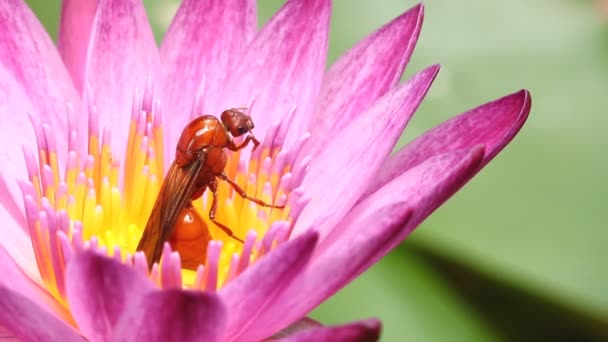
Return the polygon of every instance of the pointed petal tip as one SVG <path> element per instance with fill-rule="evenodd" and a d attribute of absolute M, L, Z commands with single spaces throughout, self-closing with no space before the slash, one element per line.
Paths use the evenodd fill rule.
<path fill-rule="evenodd" d="M 516 100 L 521 102 L 521 114 L 526 114 L 530 109 L 532 100 L 530 90 L 523 88 L 496 100 L 495 102 L 506 101 L 504 100 L 511 99 Z"/>
<path fill-rule="evenodd" d="M 319 232 L 315 229 L 310 229 L 301 235 L 300 239 L 302 240 L 301 244 L 311 245 L 315 246 L 319 239 Z"/>
<path fill-rule="evenodd" d="M 378 341 L 380 337 L 382 329 L 382 324 L 380 320 L 376 318 L 370 318 L 359 322 L 355 322 L 353 325 L 353 328 L 357 327 L 359 331 L 355 331 L 355 335 L 358 341 Z"/>
<path fill-rule="evenodd" d="M 485 156 L 486 150 L 486 146 L 483 144 L 478 144 L 473 147 L 469 152 L 469 157 L 471 158 L 472 164 L 478 164 Z"/>
<path fill-rule="evenodd" d="M 503 112 L 512 112 L 511 116 L 513 119 L 511 128 L 505 135 L 505 141 L 503 147 L 516 135 L 523 126 L 527 119 L 531 110 L 532 102 L 530 91 L 528 89 L 522 88 L 522 89 L 498 99 L 480 106 L 480 108 L 485 106 L 492 107 L 492 104 L 497 104 L 504 107 Z"/>
<path fill-rule="evenodd" d="M 424 16 L 425 6 L 423 2 L 420 2 L 409 9 L 407 12 L 418 12 L 419 20 L 419 22 L 422 22 L 424 18 Z"/>
<path fill-rule="evenodd" d="M 525 89 L 522 89 L 517 93 L 524 97 L 523 102 L 524 100 L 524 106 L 522 106 L 522 111 L 525 115 L 529 114 L 531 107 L 532 102 L 531 95 L 529 90 L 524 88 Z"/>
<path fill-rule="evenodd" d="M 441 64 L 433 64 L 420 71 L 413 76 L 407 81 L 398 85 L 401 86 L 408 87 L 408 83 L 412 82 L 414 84 L 423 86 L 424 93 L 423 98 L 426 96 L 426 92 L 430 89 L 441 68 Z"/>
<path fill-rule="evenodd" d="M 341 342 L 353 341 L 364 342 L 368 342 L 379 341 L 381 330 L 381 322 L 377 319 L 373 318 L 360 321 L 353 322 L 337 326 L 315 326 L 307 328 L 291 333 L 287 332 L 285 336 L 277 336 L 265 341 L 270 341 L 274 340 L 296 342 L 313 341 L 326 342 L 330 341 Z"/>
<path fill-rule="evenodd" d="M 369 318 L 369 319 L 362 321 L 359 323 L 363 326 L 370 329 L 380 330 L 382 325 L 380 320 L 376 318 Z"/>
<path fill-rule="evenodd" d="M 441 65 L 438 63 L 427 67 L 427 68 L 422 71 L 426 73 L 431 73 L 433 74 L 433 78 L 435 78 L 441 69 Z"/>
<path fill-rule="evenodd" d="M 419 32 L 424 20 L 424 12 L 425 8 L 424 4 L 421 2 L 411 7 L 404 12 L 398 16 L 396 20 L 405 19 L 411 16 L 416 17 L 416 30 Z"/>

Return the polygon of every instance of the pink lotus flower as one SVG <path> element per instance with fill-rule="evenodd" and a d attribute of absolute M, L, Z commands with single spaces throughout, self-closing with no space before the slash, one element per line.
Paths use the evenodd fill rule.
<path fill-rule="evenodd" d="M 393 155 L 389 154 L 440 69 L 435 64 L 403 83 L 398 83 L 417 41 L 423 18 L 423 5 L 415 6 L 353 47 L 326 72 L 325 67 L 330 11 L 330 0 L 291 0 L 258 32 L 254 0 L 184 1 L 158 50 L 140 0 L 63 0 L 58 49 L 22 0 L 6 0 L 0 3 L 0 89 L 2 172 L 0 266 L 0 334 L 28 341 L 49 340 L 74 341 L 145 340 L 253 341 L 268 338 L 297 321 L 403 241 L 414 228 L 482 168 L 518 133 L 530 110 L 530 93 L 522 90 L 461 114 L 421 136 Z M 246 237 L 242 246 L 206 221 L 214 240 L 208 244 L 205 265 L 182 270 L 180 256 L 167 245 L 160 263 L 149 272 L 144 256 L 134 250 L 182 129 L 192 116 L 248 106 L 263 144 L 256 151 L 231 154 L 227 172 L 251 194 L 271 202 L 286 203 L 286 209 L 263 209 L 241 199 L 224 183 L 219 191 L 220 209 L 217 219 L 228 224 L 237 236 Z M 379 322 L 372 319 L 339 327 L 318 327 L 301 321 L 289 330 L 288 340 L 375 340 L 379 334 Z M 205 197 L 194 205 L 205 214 L 209 204 Z"/>

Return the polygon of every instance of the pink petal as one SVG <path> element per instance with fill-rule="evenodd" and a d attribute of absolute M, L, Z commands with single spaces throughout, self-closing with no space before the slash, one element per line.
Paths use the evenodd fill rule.
<path fill-rule="evenodd" d="M 271 337 L 265 340 L 263 342 L 282 339 L 300 332 L 306 330 L 324 326 L 322 324 L 312 319 L 307 317 L 303 317 L 279 332 L 275 334 Z"/>
<path fill-rule="evenodd" d="M 340 289 L 361 272 L 362 266 L 366 264 L 368 258 L 375 255 L 400 231 L 411 215 L 411 211 L 403 204 L 407 201 L 401 198 L 400 203 L 396 200 L 391 203 L 384 202 L 385 206 L 372 213 L 368 212 L 359 212 L 356 218 L 358 233 L 345 235 L 342 240 L 331 249 L 331 253 L 327 253 L 312 260 L 305 270 L 299 274 L 286 291 L 273 301 L 271 309 L 264 312 L 256 321 L 256 327 L 264 327 L 267 336 L 284 328 L 304 315 Z M 260 334 L 253 336 L 259 339 L 266 336 Z"/>
<path fill-rule="evenodd" d="M 16 179 L 27 179 L 27 174 L 21 145 L 35 146 L 36 140 L 30 121 L 27 115 L 28 112 L 33 112 L 34 106 L 30 103 L 25 90 L 13 76 L 11 71 L 0 64 L 0 91 L 3 95 L 0 99 L 0 121 L 0 152 L 3 162 L 3 166 L 0 170 L 0 204 L 3 210 L 12 217 L 12 222 L 19 222 L 21 227 L 24 227 L 24 214 L 22 193 L 17 184 Z"/>
<path fill-rule="evenodd" d="M 56 317 L 27 298 L 0 285 L 0 325 L 20 339 L 24 341 L 85 341 L 71 327 Z"/>
<path fill-rule="evenodd" d="M 399 233 L 392 236 L 389 242 L 379 250 L 377 254 L 369 257 L 360 272 L 368 268 L 400 243 L 430 214 L 446 201 L 470 179 L 484 159 L 484 148 L 481 144 L 470 149 L 462 149 L 431 157 L 425 161 L 407 171 L 384 186 L 373 194 L 365 198 L 353 208 L 351 215 L 358 215 L 355 213 L 372 210 L 384 201 L 394 201 L 396 196 L 405 199 L 407 207 L 414 210 L 412 217 Z M 331 259 L 331 254 L 336 245 L 345 245 L 341 237 L 360 233 L 352 230 L 347 230 L 338 234 L 336 241 L 325 246 L 328 254 L 327 259 L 329 263 Z M 356 225 L 356 219 L 346 217 L 339 225 L 351 227 Z M 321 252 L 326 250 L 320 247 Z"/>
<path fill-rule="evenodd" d="M 318 238 L 317 231 L 309 230 L 297 238 L 288 242 L 262 259 L 224 287 L 220 293 L 223 300 L 231 310 L 228 319 L 226 340 L 253 341 L 270 335 L 274 332 L 256 322 L 256 317 L 270 306 L 273 301 L 291 282 L 294 278 L 307 264 Z"/>
<path fill-rule="evenodd" d="M 90 341 L 112 341 L 112 332 L 118 322 L 123 310 L 137 302 L 139 298 L 153 289 L 153 284 L 138 272 L 112 259 L 90 252 L 85 252 L 74 257 L 68 265 L 66 273 L 66 293 L 71 312 L 79 328 Z"/>
<path fill-rule="evenodd" d="M 100 0 L 95 17 L 91 34 L 91 40 L 87 54 L 87 63 L 85 75 L 85 81 L 90 85 L 95 97 L 95 103 L 98 109 L 101 127 L 108 125 L 112 127 L 112 151 L 118 153 L 124 153 L 128 133 L 134 92 L 136 88 L 143 90 L 148 77 L 152 77 L 152 82 L 159 81 L 158 73 L 160 69 L 159 55 L 149 23 L 141 0 Z M 87 98 L 90 107 L 92 99 Z"/>
<path fill-rule="evenodd" d="M 21 0 L 5 0 L 0 3 L 0 38 L 0 63 L 5 71 L 12 75 L 12 79 L 17 82 L 30 100 L 34 114 L 38 115 L 43 121 L 51 125 L 61 134 L 65 134 L 67 126 L 66 113 L 66 103 L 69 102 L 78 107 L 80 103 L 79 97 L 58 53 L 52 41 L 45 30 L 31 11 Z M 29 108 L 20 108 L 16 107 L 15 111 L 6 113 L 5 115 L 24 116 Z M 65 143 L 58 148 L 64 153 Z M 19 126 L 12 128 L 22 130 Z M 19 138 L 19 142 L 24 140 Z"/>
<path fill-rule="evenodd" d="M 0 249 L 4 251 L 11 258 L 25 274 L 37 284 L 43 284 L 36 264 L 35 257 L 30 237 L 26 233 L 26 228 L 21 227 L 19 223 L 2 208 L 0 208 L 0 222 L 3 222 L 0 226 Z"/>
<path fill-rule="evenodd" d="M 310 131 L 312 136 L 307 147 L 309 152 L 314 153 L 321 147 L 325 145 L 325 140 L 334 138 L 333 132 L 339 131 L 351 122 L 355 116 L 361 114 L 390 89 L 397 84 L 409 60 L 417 41 L 423 21 L 424 8 L 422 4 L 418 4 L 377 31 L 359 43 L 339 59 L 330 69 L 324 79 L 319 102 L 311 123 Z"/>
<path fill-rule="evenodd" d="M 63 0 L 62 3 L 61 17 L 58 35 L 58 50 L 77 90 L 82 93 L 83 85 L 87 50 L 94 17 L 96 12 L 98 0 Z"/>
<path fill-rule="evenodd" d="M 283 119 L 297 106 L 295 116 L 288 127 L 281 134 L 285 134 L 286 146 L 291 146 L 307 129 L 309 117 L 314 108 L 324 71 L 326 59 L 330 10 L 330 0 L 293 0 L 287 2 L 259 33 L 237 61 L 225 85 L 225 93 L 218 108 L 246 106 L 254 99 L 254 105 L 251 113 L 255 123 L 257 135 L 263 136 L 273 122 Z"/>
<path fill-rule="evenodd" d="M 2 340 L 4 342 L 8 341 L 12 341 L 19 342 L 19 339 L 11 332 L 7 329 L 1 326 L 0 327 L 0 340 Z"/>
<path fill-rule="evenodd" d="M 480 168 L 485 165 L 513 139 L 523 125 L 527 118 L 531 107 L 531 99 L 528 90 L 521 90 L 497 100 L 487 103 L 451 119 L 429 131 L 407 145 L 386 161 L 381 169 L 379 174 L 370 185 L 367 192 L 371 193 L 404 171 L 416 165 L 430 156 L 457 149 L 466 149 L 482 143 L 486 149 L 486 154 Z"/>
<path fill-rule="evenodd" d="M 320 342 L 359 342 L 376 341 L 379 339 L 381 327 L 381 322 L 376 319 L 370 319 L 362 321 L 355 322 L 339 326 L 321 327 L 317 327 L 297 332 L 284 338 L 276 339 L 280 341 L 299 342 L 311 341 Z"/>
<path fill-rule="evenodd" d="M 56 316 L 65 320 L 69 319 L 70 315 L 63 306 L 56 301 L 50 294 L 40 287 L 41 280 L 34 281 L 19 267 L 14 260 L 6 251 L 3 247 L 0 247 L 0 273 L 3 277 L 0 277 L 0 285 L 11 291 L 25 297 L 37 306 L 43 308 Z M 35 277 L 39 278 L 38 273 Z M 34 262 L 32 259 L 30 262 Z"/>
<path fill-rule="evenodd" d="M 406 237 L 417 224 L 419 220 L 444 201 L 464 183 L 480 162 L 483 155 L 483 147 L 477 147 L 470 151 L 458 151 L 431 158 L 397 179 L 391 185 L 368 197 L 354 208 L 337 224 L 338 228 L 331 233 L 326 239 L 319 242 L 312 260 L 307 267 L 275 301 L 273 305 L 275 309 L 264 314 L 257 320 L 257 324 L 277 330 L 283 328 L 285 324 L 301 317 L 355 278 Z M 411 224 L 412 220 L 416 220 L 416 224 Z"/>
<path fill-rule="evenodd" d="M 204 100 L 205 113 L 219 115 L 222 109 L 218 107 L 217 102 L 225 90 L 225 80 L 236 56 L 240 55 L 255 32 L 257 23 L 256 21 L 255 0 L 187 0 L 182 3 L 165 36 L 160 51 L 160 55 L 163 65 L 163 78 L 167 80 L 163 100 L 163 107 L 171 110 L 171 123 L 168 127 L 169 146 L 174 146 L 183 128 L 188 121 L 202 81 L 204 78 Z"/>
<path fill-rule="evenodd" d="M 181 341 L 220 341 L 226 324 L 226 308 L 216 294 L 208 292 L 186 291 L 172 289 L 161 291 L 154 291 L 143 296 L 139 302 L 128 307 L 117 326 L 114 341 L 144 341 L 148 342 Z"/>
<path fill-rule="evenodd" d="M 439 66 L 432 66 L 419 73 L 402 85 L 392 90 L 380 99 L 365 113 L 356 118 L 342 130 L 336 133 L 324 148 L 313 159 L 312 165 L 303 182 L 303 188 L 313 198 L 299 218 L 295 228 L 296 235 L 314 223 L 323 238 L 357 201 L 388 155 L 411 117 L 424 97 L 439 69 Z"/>
<path fill-rule="evenodd" d="M 59 136 L 67 132 L 66 103 L 71 102 L 78 110 L 80 103 L 80 99 L 64 66 L 51 40 L 30 9 L 20 0 L 7 0 L 0 2 L 0 62 L 0 112 L 0 154 L 4 163 L 2 169 L 3 187 L 10 193 L 10 197 L 2 190 L 0 197 L 0 203 L 7 207 L 14 217 L 22 216 L 21 193 L 13 180 L 26 177 L 25 167 L 22 156 L 21 145 L 32 146 L 35 142 L 32 126 L 27 114 L 32 113 L 42 121 L 52 126 Z M 58 138 L 58 151 L 60 160 L 64 160 L 67 150 L 67 142 Z"/>

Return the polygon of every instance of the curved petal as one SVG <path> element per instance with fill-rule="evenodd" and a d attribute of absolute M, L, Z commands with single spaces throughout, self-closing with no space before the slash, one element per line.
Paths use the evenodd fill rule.
<path fill-rule="evenodd" d="M 304 342 L 308 341 L 323 342 L 373 342 L 379 339 L 381 327 L 381 322 L 376 319 L 368 319 L 362 321 L 354 322 L 339 326 L 319 327 L 312 328 L 300 331 L 296 333 L 276 340 L 288 342 Z"/>
<path fill-rule="evenodd" d="M 138 302 L 128 307 L 117 325 L 113 341 L 140 341 L 153 342 L 176 341 L 207 341 L 211 342 L 220 341 L 226 324 L 226 308 L 216 294 L 208 292 L 188 291 L 171 289 L 160 291 L 155 291 L 142 296 Z"/>
<path fill-rule="evenodd" d="M 31 240 L 26 232 L 27 228 L 22 226 L 2 208 L 0 208 L 0 222 L 3 222 L 0 226 L 0 247 L 18 266 L 28 277 L 38 284 L 42 284 L 39 271 L 36 264 L 36 260 Z"/>
<path fill-rule="evenodd" d="M 324 326 L 322 324 L 308 317 L 304 317 L 291 324 L 287 327 L 264 341 L 281 340 L 281 339 L 305 330 L 311 329 Z"/>
<path fill-rule="evenodd" d="M 28 176 L 21 146 L 35 146 L 36 140 L 33 128 L 27 114 L 34 111 L 34 106 L 30 103 L 25 90 L 13 76 L 11 70 L 0 64 L 0 155 L 4 164 L 0 171 L 0 205 L 15 221 L 20 223 L 20 227 L 25 228 L 25 222 L 22 193 L 18 186 L 17 179 L 27 179 Z"/>
<path fill-rule="evenodd" d="M 408 170 L 359 203 L 352 212 L 369 210 L 382 201 L 399 194 L 399 198 L 406 198 L 408 207 L 414 210 L 411 218 L 398 234 L 394 235 L 379 251 L 376 255 L 370 256 L 360 271 L 367 269 L 400 243 L 429 215 L 452 196 L 456 192 L 471 178 L 483 161 L 485 149 L 481 144 L 470 149 L 463 149 L 449 152 L 431 157 L 418 165 Z M 343 244 L 338 240 L 327 249 L 331 256 L 331 250 L 335 244 Z M 352 232 L 343 232 L 343 236 L 358 233 Z"/>
<path fill-rule="evenodd" d="M 50 38 L 29 8 L 20 0 L 0 1 L 0 147 L 0 155 L 4 163 L 1 171 L 3 180 L 1 185 L 7 192 L 1 191 L 0 201 L 18 221 L 22 221 L 23 212 L 21 194 L 14 180 L 27 177 L 21 149 L 22 145 L 30 146 L 36 143 L 33 129 L 27 114 L 31 113 L 41 121 L 47 123 L 61 136 L 67 136 L 67 122 L 66 105 L 69 101 L 77 111 L 80 107 L 80 99 L 64 66 Z M 67 140 L 57 139 L 58 157 L 63 161 L 67 153 Z M 4 194 L 10 193 L 10 197 Z"/>
<path fill-rule="evenodd" d="M 373 213 L 359 213 L 357 224 L 361 234 L 348 234 L 330 253 L 326 253 L 321 257 L 313 257 L 305 271 L 300 273 L 287 289 L 277 298 L 273 302 L 270 310 L 265 311 L 256 321 L 256 327 L 263 327 L 266 334 L 255 335 L 249 340 L 256 340 L 268 336 L 274 332 L 279 331 L 306 314 L 345 285 L 359 273 L 369 257 L 374 255 L 400 231 L 411 215 L 411 213 L 404 204 L 406 200 L 396 203 L 390 203 Z"/>
<path fill-rule="evenodd" d="M 320 96 L 320 101 L 312 119 L 310 131 L 312 135 L 308 142 L 307 151 L 314 154 L 319 148 L 325 145 L 325 140 L 333 138 L 331 132 L 340 131 L 356 116 L 368 109 L 375 101 L 398 83 L 415 47 L 423 21 L 424 13 L 424 8 L 422 4 L 418 4 L 377 31 L 356 45 L 338 60 L 330 69 L 324 78 Z"/>
<path fill-rule="evenodd" d="M 45 30 L 31 11 L 21 0 L 6 0 L 0 2 L 0 64 L 22 88 L 32 104 L 33 113 L 57 130 L 58 134 L 66 136 L 67 124 L 66 103 L 70 102 L 78 111 L 80 104 L 80 98 L 70 78 L 52 41 Z M 2 116 L 8 115 L 25 116 L 27 108 L 14 108 L 15 112 L 3 113 Z M 58 147 L 61 157 L 65 156 L 67 143 L 58 140 Z M 19 126 L 13 129 L 22 130 Z"/>
<path fill-rule="evenodd" d="M 158 52 L 150 26 L 141 0 L 100 0 L 95 17 L 91 34 L 91 41 L 88 49 L 85 82 L 89 84 L 95 99 L 84 97 L 89 107 L 94 101 L 100 116 L 100 128 L 110 124 L 113 132 L 112 143 L 112 152 L 122 156 L 126 145 L 132 108 L 132 102 L 135 89 L 144 89 L 147 80 L 150 76 L 153 82 L 159 81 L 159 75 L 160 65 Z"/>
<path fill-rule="evenodd" d="M 432 129 L 410 143 L 392 156 L 385 162 L 378 175 L 370 184 L 367 193 L 371 193 L 398 175 L 411 168 L 430 156 L 440 154 L 450 150 L 470 148 L 479 144 L 484 144 L 486 151 L 484 161 L 480 164 L 480 168 L 485 165 L 509 143 L 520 130 L 527 118 L 531 107 L 531 99 L 528 90 L 522 90 L 478 107 L 453 118 Z"/>
<path fill-rule="evenodd" d="M 244 51 L 256 28 L 255 0 L 185 0 L 181 5 L 166 34 L 160 49 L 160 56 L 163 66 L 163 79 L 167 80 L 163 94 L 163 106 L 171 110 L 171 119 L 167 127 L 169 140 L 168 145 L 174 147 L 182 129 L 189 120 L 192 108 L 195 103 L 201 82 L 204 78 L 204 98 L 205 112 L 216 115 L 223 110 L 215 104 L 221 96 L 229 69 L 233 65 L 235 57 Z"/>
<path fill-rule="evenodd" d="M 348 214 L 319 245 L 315 254 L 315 261 L 317 256 L 326 252 L 329 253 L 336 248 L 335 244 L 342 244 L 345 236 L 362 234 L 361 230 L 366 228 L 358 223 L 360 216 L 370 215 L 378 211 L 382 208 L 392 203 L 405 201 L 404 208 L 408 208 L 414 211 L 416 216 L 428 210 L 428 205 L 433 204 L 433 210 L 446 200 L 452 194 L 446 195 L 446 189 L 455 190 L 453 184 L 461 184 L 464 175 L 468 175 L 472 172 L 473 168 L 478 166 L 484 155 L 484 150 L 482 146 L 478 146 L 470 150 L 458 150 L 436 156 L 432 156 L 415 167 L 406 171 L 401 176 L 397 177 L 376 192 L 361 198 L 360 202 L 352 208 Z M 402 241 L 406 236 L 398 236 Z"/>
<path fill-rule="evenodd" d="M 5 328 L 1 326 L 0 327 L 0 340 L 4 341 L 3 342 L 7 341 L 11 341 L 18 342 L 20 341 L 12 332 Z"/>
<path fill-rule="evenodd" d="M 267 312 L 256 321 L 258 325 L 270 327 L 276 330 L 283 328 L 285 324 L 301 317 L 355 278 L 406 237 L 422 218 L 444 201 L 464 183 L 483 157 L 483 147 L 477 147 L 470 151 L 457 151 L 429 159 L 398 179 L 394 184 L 368 197 L 354 208 L 338 223 L 339 229 L 334 231 L 324 240 L 320 241 L 308 266 L 275 301 L 273 305 L 274 310 Z M 414 219 L 417 223 L 411 224 Z"/>
<path fill-rule="evenodd" d="M 0 285 L 0 325 L 9 331 L 23 341 L 77 341 L 81 342 L 85 340 L 80 336 L 68 325 L 44 309 L 38 306 L 27 298 Z"/>
<path fill-rule="evenodd" d="M 58 35 L 58 49 L 62 59 L 67 69 L 78 92 L 82 94 L 87 50 L 94 17 L 95 16 L 98 0 L 63 0 Z"/>
<path fill-rule="evenodd" d="M 297 106 L 295 114 L 288 127 L 284 127 L 285 146 L 290 146 L 306 131 L 309 118 L 317 98 L 324 71 L 327 54 L 330 8 L 330 0 L 293 0 L 287 2 L 259 33 L 237 61 L 225 85 L 225 93 L 218 108 L 228 108 L 248 105 L 254 99 L 252 114 L 258 134 L 263 136 L 273 122 L 284 119 Z"/>
<path fill-rule="evenodd" d="M 40 287 L 41 280 L 34 280 L 20 268 L 11 256 L 7 253 L 3 247 L 0 247 L 0 273 L 3 277 L 0 277 L 0 285 L 25 297 L 39 307 L 43 308 L 58 317 L 66 321 L 71 320 L 69 312 L 46 291 Z M 34 275 L 39 278 L 38 274 Z M 32 259 L 30 262 L 33 263 Z"/>
<path fill-rule="evenodd" d="M 246 341 L 257 340 L 273 333 L 256 323 L 256 316 L 268 308 L 270 303 L 290 284 L 292 279 L 306 266 L 319 236 L 314 230 L 310 230 L 299 237 L 284 244 L 258 262 L 225 286 L 220 293 L 223 300 L 231 310 L 228 319 L 227 333 L 226 340 L 239 340 Z"/>
<path fill-rule="evenodd" d="M 66 272 L 66 293 L 70 309 L 79 328 L 90 341 L 112 341 L 112 333 L 123 311 L 138 300 L 143 295 L 153 290 L 153 284 L 142 275 L 130 268 L 112 259 L 90 252 L 85 252 L 75 256 L 69 263 Z"/>
<path fill-rule="evenodd" d="M 392 90 L 380 99 L 367 111 L 355 119 L 330 141 L 315 157 L 303 183 L 303 187 L 312 199 L 300 216 L 294 229 L 296 235 L 314 223 L 323 238 L 357 201 L 388 155 L 411 117 L 424 97 L 439 69 L 439 66 L 432 66 L 419 73 L 402 85 Z"/>

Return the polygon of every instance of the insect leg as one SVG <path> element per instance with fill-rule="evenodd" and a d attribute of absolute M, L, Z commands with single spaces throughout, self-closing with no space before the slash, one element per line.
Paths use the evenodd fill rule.
<path fill-rule="evenodd" d="M 235 182 L 229 178 L 228 177 L 225 172 L 222 172 L 217 176 L 221 179 L 229 183 L 238 194 L 245 199 L 249 200 L 259 205 L 264 207 L 277 208 L 281 209 L 285 207 L 284 205 L 277 205 L 269 204 L 259 199 L 252 197 L 248 196 L 246 192 Z"/>
<path fill-rule="evenodd" d="M 241 149 L 242 149 L 248 145 L 248 143 L 252 141 L 254 145 L 253 150 L 255 150 L 260 143 L 253 135 L 248 135 L 243 142 L 239 145 L 238 146 L 234 144 L 235 143 L 231 141 L 228 146 L 228 148 L 232 151 L 237 151 Z"/>
<path fill-rule="evenodd" d="M 224 225 L 218 222 L 215 218 L 215 214 L 217 207 L 217 193 L 218 185 L 215 179 L 207 185 L 209 189 L 212 193 L 212 204 L 209 213 L 209 219 L 212 221 L 230 237 L 244 244 L 244 241 L 234 235 L 231 229 Z"/>

